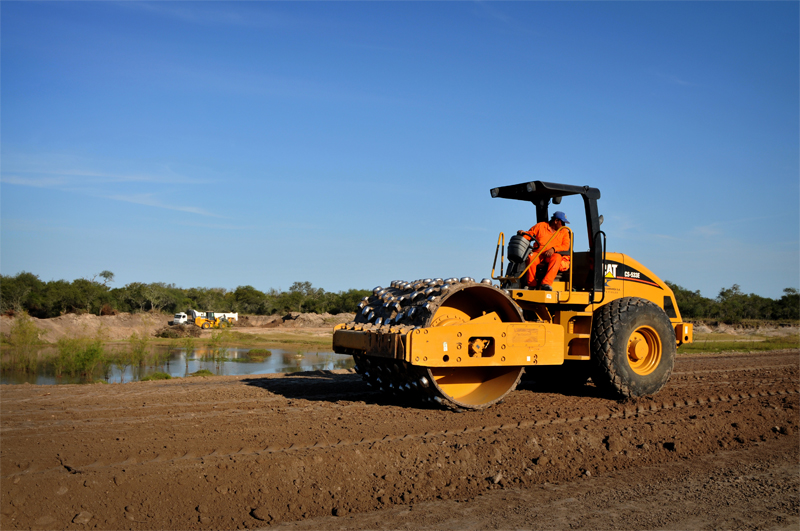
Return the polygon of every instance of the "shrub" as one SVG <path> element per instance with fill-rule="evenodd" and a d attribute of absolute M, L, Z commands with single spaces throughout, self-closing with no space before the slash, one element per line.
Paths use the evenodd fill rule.
<path fill-rule="evenodd" d="M 167 326 L 163 327 L 155 333 L 155 336 L 160 338 L 175 339 L 179 339 L 188 337 L 195 338 L 201 336 L 201 329 L 194 325 L 187 325 L 179 324 L 181 325 Z"/>
<path fill-rule="evenodd" d="M 130 360 L 133 365 L 141 367 L 145 365 L 148 351 L 149 341 L 149 337 L 145 334 L 139 335 L 134 331 L 128 339 Z"/>
<path fill-rule="evenodd" d="M 102 338 L 99 336 L 94 338 L 86 337 L 70 337 L 62 338 L 57 341 L 57 355 L 53 361 L 55 376 L 60 377 L 66 373 L 72 376 L 80 376 L 87 381 L 92 381 L 95 370 L 99 367 L 105 367 L 107 360 L 107 355 Z"/>
<path fill-rule="evenodd" d="M 270 356 L 272 354 L 270 350 L 259 348 L 255 349 L 251 349 L 247 352 L 247 356 L 249 360 L 254 361 L 263 361 L 265 357 Z"/>
<path fill-rule="evenodd" d="M 26 372 L 32 372 L 36 371 L 38 363 L 38 359 L 37 347 L 40 342 L 39 337 L 41 332 L 35 324 L 32 318 L 26 312 L 20 312 L 15 320 L 9 332 L 7 340 L 11 346 L 9 366 L 10 369 Z"/>
<path fill-rule="evenodd" d="M 156 372 L 146 376 L 140 379 L 140 381 L 148 381 L 165 380 L 172 379 L 172 376 L 166 373 L 162 372 Z"/>
<path fill-rule="evenodd" d="M 76 366 L 77 372 L 87 380 L 91 380 L 95 370 L 101 364 L 105 357 L 105 348 L 101 339 L 95 339 L 85 342 L 79 351 L 76 361 Z"/>

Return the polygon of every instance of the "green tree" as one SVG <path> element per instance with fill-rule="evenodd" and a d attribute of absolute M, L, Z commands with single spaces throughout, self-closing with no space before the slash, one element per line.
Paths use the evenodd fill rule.
<path fill-rule="evenodd" d="M 145 332 L 138 334 L 134 331 L 127 340 L 128 344 L 127 360 L 132 368 L 132 372 L 136 372 L 141 373 L 146 364 L 149 350 L 149 338 Z"/>
<path fill-rule="evenodd" d="M 334 295 L 332 294 L 330 303 L 325 311 L 334 314 L 352 312 L 358 311 L 357 310 L 358 305 L 363 298 L 371 294 L 372 292 L 368 290 L 363 290 L 351 289 L 345 292 L 340 292 Z"/>
<path fill-rule="evenodd" d="M 88 313 L 99 313 L 100 308 L 106 298 L 105 296 L 108 292 L 108 288 L 102 284 L 91 280 L 83 279 L 77 279 L 72 283 L 71 296 L 71 305 L 74 310 L 84 310 Z"/>
<path fill-rule="evenodd" d="M 263 314 L 265 309 L 267 296 L 262 292 L 249 285 L 237 287 L 232 294 L 234 301 L 234 306 L 233 310 L 239 312 L 253 314 Z"/>
<path fill-rule="evenodd" d="M 144 312 L 148 302 L 146 291 L 146 284 L 138 282 L 134 282 L 125 286 L 120 296 L 132 311 L 137 311 Z"/>
<path fill-rule="evenodd" d="M 676 299 L 681 316 L 685 319 L 702 318 L 709 317 L 716 302 L 702 296 L 699 291 L 691 291 L 666 280 L 666 284 L 672 289 Z"/>
<path fill-rule="evenodd" d="M 785 288 L 783 291 L 784 295 L 779 300 L 775 302 L 775 317 L 782 319 L 791 319 L 795 320 L 800 319 L 800 292 L 794 288 Z"/>
<path fill-rule="evenodd" d="M 31 309 L 32 315 L 41 318 L 55 317 L 63 314 L 71 309 L 70 303 L 72 287 L 70 282 L 64 280 L 48 281 L 40 298 L 41 304 L 36 308 Z"/>
<path fill-rule="evenodd" d="M 42 291 L 44 284 L 37 275 L 23 271 L 14 276 L 10 276 L 0 275 L 0 309 L 4 313 L 10 310 L 17 312 L 22 312 L 27 311 L 31 304 Z"/>
<path fill-rule="evenodd" d="M 199 311 L 216 311 L 221 312 L 230 311 L 230 303 L 226 304 L 225 296 L 228 292 L 223 288 L 190 288 L 187 292 L 187 297 L 191 302 L 191 307 Z"/>
<path fill-rule="evenodd" d="M 163 283 L 153 283 L 143 286 L 143 294 L 151 310 L 156 311 L 160 311 L 167 306 L 173 306 L 175 303 L 175 299 L 168 286 Z"/>
<path fill-rule="evenodd" d="M 723 321 L 732 323 L 740 321 L 744 317 L 746 300 L 746 296 L 742 293 L 738 284 L 734 284 L 731 288 L 725 288 L 721 289 L 716 299 L 718 304 L 717 313 L 717 317 Z"/>
<path fill-rule="evenodd" d="M 103 285 L 107 285 L 108 283 L 113 282 L 113 280 L 115 276 L 113 272 L 106 270 L 104 270 L 97 275 L 103 279 Z"/>

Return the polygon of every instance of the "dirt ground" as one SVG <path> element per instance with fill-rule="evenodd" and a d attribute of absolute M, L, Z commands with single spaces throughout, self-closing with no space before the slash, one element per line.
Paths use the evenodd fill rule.
<path fill-rule="evenodd" d="M 370 390 L 357 375 L 348 371 L 241 377 L 213 377 L 108 385 L 0 386 L 0 529 L 246 529 L 797 529 L 800 522 L 799 350 L 746 354 L 680 355 L 668 386 L 653 398 L 621 403 L 599 395 L 591 384 L 571 395 L 527 381 L 501 403 L 485 411 L 460 413 L 407 405 Z"/>

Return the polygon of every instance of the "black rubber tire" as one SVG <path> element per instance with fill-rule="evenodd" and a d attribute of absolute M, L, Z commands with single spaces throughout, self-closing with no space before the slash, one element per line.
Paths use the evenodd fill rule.
<path fill-rule="evenodd" d="M 622 398 L 637 397 L 655 394 L 666 384 L 673 370 L 677 348 L 673 329 L 668 317 L 662 309 L 651 302 L 642 298 L 628 297 L 615 300 L 595 311 L 592 328 L 591 353 L 593 369 L 592 380 L 600 389 Z M 634 333 L 644 327 L 656 335 L 660 346 L 660 355 L 652 371 L 647 374 L 640 374 L 632 368 L 628 353 L 628 343 Z"/>

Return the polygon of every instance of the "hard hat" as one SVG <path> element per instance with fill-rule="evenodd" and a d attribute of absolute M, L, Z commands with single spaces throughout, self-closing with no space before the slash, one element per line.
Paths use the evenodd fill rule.
<path fill-rule="evenodd" d="M 563 223 L 567 224 L 571 223 L 567 220 L 565 213 L 561 211 L 556 211 L 555 213 L 554 211 L 552 218 L 561 220 Z"/>

